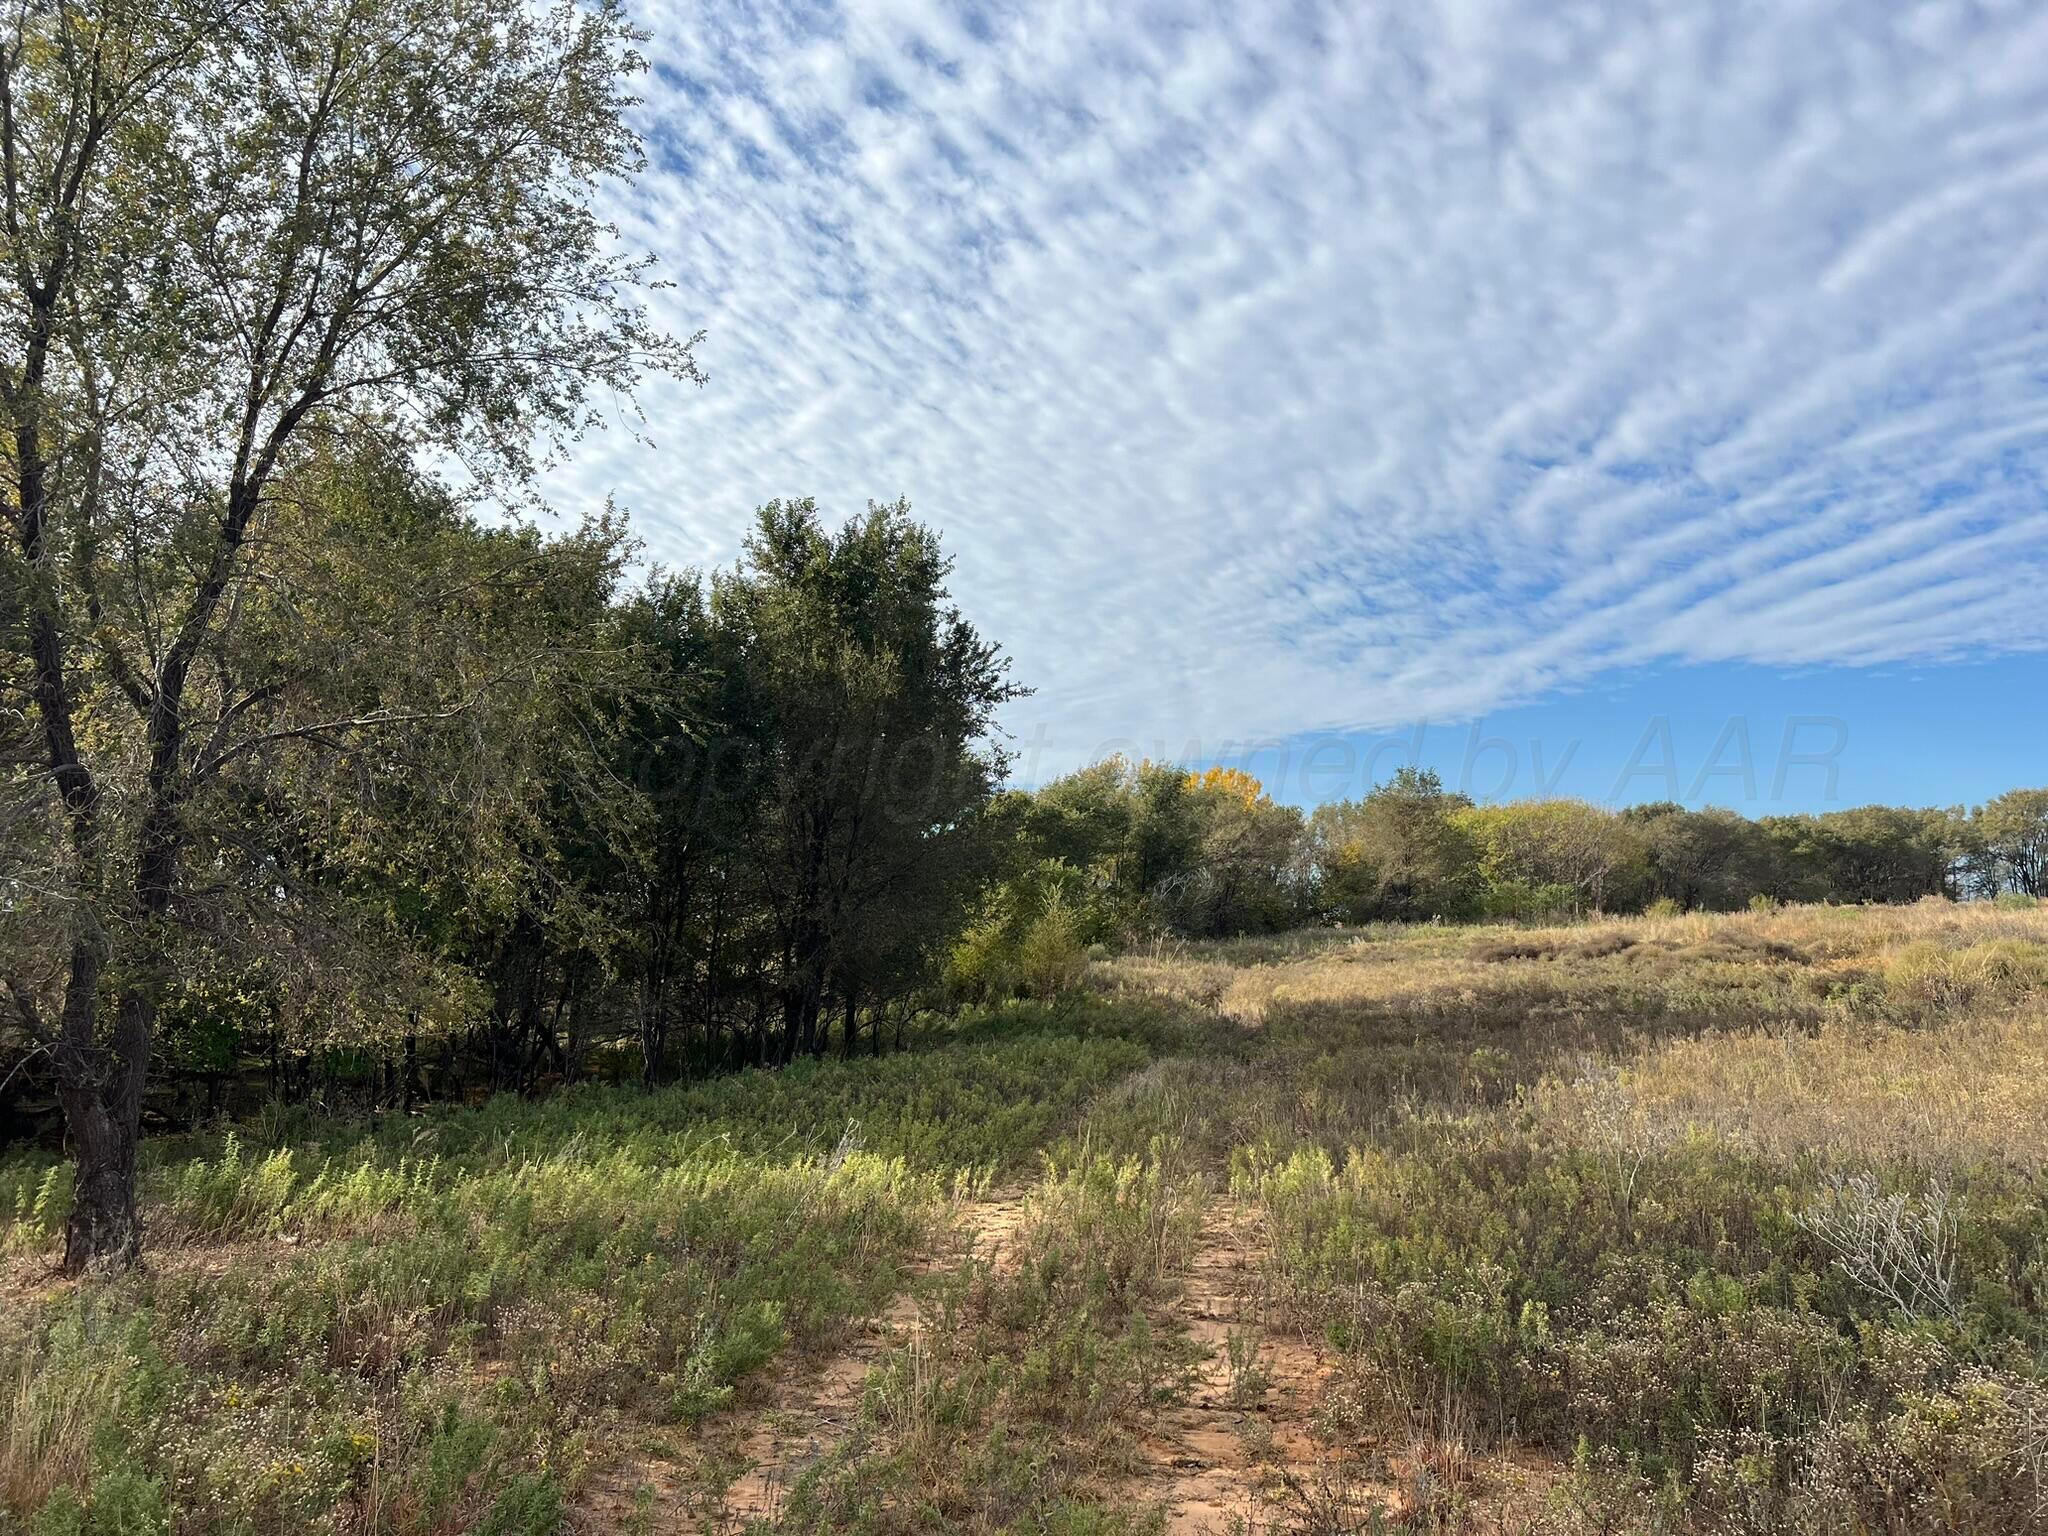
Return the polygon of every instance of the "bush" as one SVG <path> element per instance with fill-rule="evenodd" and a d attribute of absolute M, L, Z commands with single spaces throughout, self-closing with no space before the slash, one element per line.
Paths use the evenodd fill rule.
<path fill-rule="evenodd" d="M 171 1518 L 160 1484 L 126 1465 L 110 1470 L 95 1481 L 88 1501 L 68 1487 L 55 1490 L 29 1525 L 30 1536 L 168 1536 Z"/>
<path fill-rule="evenodd" d="M 1015 959 L 1010 937 L 1003 922 L 991 918 L 968 926 L 948 953 L 945 975 L 946 993 L 957 1003 L 982 1003 L 1011 995 L 1015 989 Z"/>
<path fill-rule="evenodd" d="M 1044 909 L 1025 932 L 1017 954 L 1017 970 L 1023 986 L 1034 996 L 1047 1001 L 1077 984 L 1086 969 L 1087 957 L 1072 910 L 1056 890 L 1049 895 Z"/>
<path fill-rule="evenodd" d="M 38 1250 L 63 1231 L 70 1210 L 74 1172 L 70 1163 L 28 1158 L 9 1170 L 0 1170 L 0 1211 L 12 1209 L 13 1226 L 0 1233 L 0 1252 Z M 6 1196 L 11 1185 L 12 1199 Z"/>

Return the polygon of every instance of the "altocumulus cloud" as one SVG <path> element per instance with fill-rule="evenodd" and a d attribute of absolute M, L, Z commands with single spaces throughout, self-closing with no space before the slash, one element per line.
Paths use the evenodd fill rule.
<path fill-rule="evenodd" d="M 650 34 L 642 116 L 653 163 L 616 210 L 628 242 L 660 254 L 670 323 L 708 331 L 709 390 L 650 393 L 651 448 L 615 432 L 590 443 L 555 491 L 620 497 L 666 562 L 727 561 L 756 502 L 812 492 L 836 512 L 905 493 L 959 553 L 956 592 L 1040 692 L 1017 719 L 1050 725 L 1056 753 L 1118 737 L 1170 744 L 1461 716 L 1653 661 L 1870 664 L 2048 647 L 2048 10 L 2035 3 L 1876 5 L 1863 1 L 1222 5 L 1184 11 L 1120 3 L 654 4 L 637 11 Z"/>

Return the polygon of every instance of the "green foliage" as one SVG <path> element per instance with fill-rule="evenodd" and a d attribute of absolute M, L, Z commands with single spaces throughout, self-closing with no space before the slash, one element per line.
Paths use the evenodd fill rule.
<path fill-rule="evenodd" d="M 1091 934 L 1100 932 L 1104 922 L 1086 877 L 1059 859 L 1040 860 L 994 888 L 984 898 L 981 916 L 965 930 L 949 954 L 946 973 L 947 989 L 955 999 L 980 1002 L 1017 996 L 1050 999 L 1075 986 L 1084 971 Z"/>
<path fill-rule="evenodd" d="M 1580 801 L 1540 800 L 1465 809 L 1456 820 L 1478 850 L 1479 869 L 1489 891 L 1509 893 L 1514 902 L 1558 903 L 1571 914 L 1638 907 L 1648 876 L 1648 852 L 1642 836 L 1629 820 Z"/>
<path fill-rule="evenodd" d="M 1392 780 L 1371 790 L 1361 802 L 1335 802 L 1319 807 L 1309 821 L 1308 834 L 1320 910 L 1344 922 L 1436 920 L 1472 915 L 1481 903 L 1477 848 L 1457 813 L 1470 807 L 1467 797 L 1445 792 L 1435 771 L 1402 767 Z"/>
<path fill-rule="evenodd" d="M 166 1242 L 272 1240 L 258 1259 L 208 1267 L 175 1261 L 102 1291 L 78 1289 L 10 1313 L 0 1329 L 0 1383 L 33 1409 L 0 1434 L 0 1489 L 29 1467 L 47 1481 L 23 1515 L 113 1532 L 148 1531 L 173 1487 L 215 1528 L 328 1529 L 367 1496 L 372 1466 L 401 1530 L 555 1531 L 563 1516 L 559 1471 L 586 1453 L 578 1436 L 593 1417 L 629 1408 L 687 1425 L 729 1409 L 750 1378 L 790 1346 L 814 1350 L 888 1298 L 950 1198 L 1056 1137 L 1094 1093 L 1146 1060 L 1145 1027 L 1081 1002 L 1054 1009 L 1023 1005 L 969 1018 L 900 1055 L 735 1074 L 655 1093 L 588 1086 L 535 1105 L 508 1098 L 373 1124 L 308 1120 L 295 1143 L 263 1147 L 245 1127 L 212 1143 L 154 1144 L 147 1217 Z M 482 1391 L 466 1374 L 486 1357 L 500 1367 L 499 1387 Z"/>
<path fill-rule="evenodd" d="M 11 891 L 0 946 L 13 1018 L 30 1037 L 67 1036 L 49 1055 L 77 1153 L 91 1163 L 73 1198 L 66 1266 L 129 1263 L 140 1248 L 129 1170 L 154 1048 L 216 1072 L 234 1064 L 238 1024 L 293 1004 L 301 1021 L 416 1017 L 462 984 L 438 973 L 455 853 L 517 839 L 532 752 L 586 642 L 561 644 L 578 596 L 602 610 L 624 541 L 609 513 L 566 541 L 467 517 L 419 465 L 451 462 L 502 506 L 518 507 L 539 463 L 655 370 L 698 378 L 689 347 L 651 324 L 635 292 L 643 273 L 592 208 L 597 185 L 640 163 L 628 113 L 635 38 L 618 6 L 260 2 L 235 9 L 183 4 L 24 11 L 10 26 L 5 140 L 4 212 L 9 236 L 0 413 L 12 465 L 0 518 L 0 679 L 38 679 L 0 772 L 22 814 L 0 869 Z M 270 969 L 262 995 L 213 987 L 190 951 L 194 932 Z"/>
<path fill-rule="evenodd" d="M 1021 982 L 1031 995 L 1048 1000 L 1076 986 L 1086 966 L 1086 951 L 1080 937 L 1078 920 L 1056 890 L 1023 933 L 1017 955 L 1017 969 Z"/>
<path fill-rule="evenodd" d="M 73 1170 L 69 1164 L 29 1155 L 0 1166 L 0 1205 L 0 1210 L 11 1212 L 12 1220 L 0 1241 L 0 1251 L 38 1249 L 61 1231 L 70 1206 Z"/>
<path fill-rule="evenodd" d="M 170 1514 L 165 1496 L 158 1482 L 127 1466 L 119 1466 L 95 1478 L 83 1525 L 84 1536 L 168 1536 L 171 1527 Z"/>
<path fill-rule="evenodd" d="M 1184 1167 L 1174 1143 L 1155 1137 L 1146 1157 L 1114 1158 L 1082 1151 L 1069 1156 L 1048 1155 L 1045 1175 L 1033 1196 L 1024 1262 L 1035 1272 L 1034 1284 L 1047 1294 L 1071 1288 L 1094 1304 L 1130 1309 L 1164 1279 L 1185 1267 L 1200 1221 L 1202 1186 L 1199 1177 Z"/>
<path fill-rule="evenodd" d="M 1276 804 L 1249 773 L 1219 767 L 1197 775 L 1170 765 L 1116 757 L 1055 780 L 1033 794 L 1012 794 L 996 805 L 994 822 L 1010 843 L 1006 876 L 984 897 L 985 914 L 1007 930 L 1013 943 L 1054 897 L 1069 911 L 1076 940 L 1085 945 L 1127 943 L 1163 931 L 1209 936 L 1278 931 L 1307 914 L 1299 855 L 1304 823 L 1298 810 Z"/>
<path fill-rule="evenodd" d="M 1965 854 L 1978 889 L 1985 894 L 2003 894 L 2037 899 L 2048 895 L 2048 789 L 2015 789 L 1988 802 L 1972 816 Z"/>
<path fill-rule="evenodd" d="M 1901 903 L 1973 889 L 2022 895 L 2033 855 L 2035 792 L 2015 792 L 1974 815 L 1877 807 L 1752 821 L 1721 807 L 1692 811 L 1669 801 L 1613 811 L 1579 801 L 1547 800 L 1480 806 L 1445 790 L 1435 772 L 1406 767 L 1358 801 L 1325 803 L 1304 823 L 1265 799 L 1255 781 L 1228 769 L 1178 777 L 1169 767 L 1112 759 L 1004 801 L 998 816 L 1021 850 L 992 907 L 999 928 L 1022 908 L 1011 892 L 1043 890 L 1042 867 L 1059 868 L 1089 936 L 1133 941 L 1161 930 L 1188 937 L 1267 932 L 1307 913 L 1349 924 L 1490 919 L 1522 923 L 1559 922 L 1603 912 L 1768 911 L 1785 900 Z M 987 968 L 1000 936 L 984 922 L 958 956 L 960 976 Z"/>

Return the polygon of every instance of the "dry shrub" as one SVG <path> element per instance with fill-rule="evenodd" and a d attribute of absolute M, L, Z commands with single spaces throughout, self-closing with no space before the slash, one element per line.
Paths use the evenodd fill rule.
<path fill-rule="evenodd" d="M 1128 954 L 1099 967 L 1101 976 L 1112 991 L 1130 991 L 1162 997 L 1206 1009 L 1232 1012 L 1228 999 L 1242 976 L 1249 974 L 1227 964 L 1186 955 L 1181 947 L 1156 946 Z"/>
<path fill-rule="evenodd" d="M 1623 953 L 1636 947 L 1639 941 L 1637 937 L 1621 929 L 1608 929 L 1566 949 L 1565 954 L 1574 959 L 1599 959 Z"/>
<path fill-rule="evenodd" d="M 1494 964 L 1523 960 L 1596 960 L 1623 953 L 1637 946 L 1642 941 L 1638 936 L 1620 928 L 1610 928 L 1576 941 L 1554 933 L 1501 939 L 1474 946 L 1470 957 L 1482 963 Z"/>
<path fill-rule="evenodd" d="M 1914 1320 L 1933 1318 L 1953 1323 L 1961 1320 L 1956 1289 L 1961 1202 L 1944 1178 L 1936 1178 L 1920 1198 L 1901 1191 L 1885 1192 L 1872 1175 L 1860 1174 L 1833 1178 L 1824 1193 L 1799 1215 L 1799 1224 L 1832 1251 L 1837 1267 L 1871 1296 Z"/>
<path fill-rule="evenodd" d="M 1805 1449 L 1786 1506 L 1758 1531 L 1879 1530 L 1903 1536 L 1995 1535 L 2048 1530 L 2048 1387 L 2026 1376 L 1968 1366 L 1949 1388 L 1917 1397 L 1875 1424 L 1845 1419 L 1824 1424 Z"/>
<path fill-rule="evenodd" d="M 1807 966 L 1813 964 L 1812 957 L 1796 945 L 1754 930 L 1730 925 L 1718 930 L 1708 938 L 1692 946 L 1689 951 L 1695 958 L 1744 962 L 1772 962 Z"/>

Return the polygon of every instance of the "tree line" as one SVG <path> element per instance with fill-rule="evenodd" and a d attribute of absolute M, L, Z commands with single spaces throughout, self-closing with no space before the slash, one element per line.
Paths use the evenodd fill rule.
<path fill-rule="evenodd" d="M 1974 809 L 1913 810 L 1880 806 L 1750 819 L 1730 810 L 1657 803 L 1614 809 L 1566 798 L 1483 804 L 1445 788 L 1434 771 L 1407 766 L 1360 799 L 1326 803 L 1309 813 L 1273 801 L 1250 774 L 1227 767 L 1192 773 L 1174 765 L 1112 759 L 994 803 L 990 816 L 1005 825 L 1008 866 L 949 959 L 952 984 L 972 994 L 1050 986 L 1086 945 L 1126 943 L 1159 932 L 1215 938 L 1324 922 L 1541 921 L 1651 909 L 1725 911 L 1776 902 L 1901 903 L 1926 897 L 2034 899 L 2048 893 L 2048 790 L 2015 790 Z"/>

